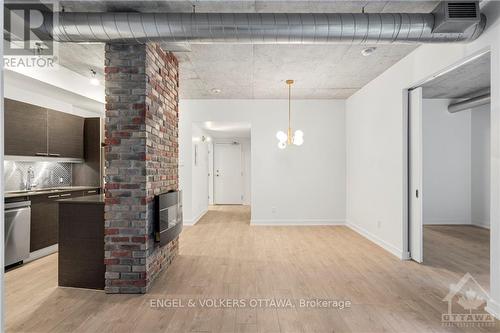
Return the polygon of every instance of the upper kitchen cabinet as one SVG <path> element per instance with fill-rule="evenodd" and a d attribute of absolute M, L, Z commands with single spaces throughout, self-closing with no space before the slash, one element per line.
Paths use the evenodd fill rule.
<path fill-rule="evenodd" d="M 84 159 L 84 118 L 62 112 L 52 110 L 22 102 L 5 99 L 5 155 L 32 156 L 39 156 L 69 158 Z"/>
<path fill-rule="evenodd" d="M 5 137 L 5 155 L 36 156 L 48 156 L 47 135 L 47 110 L 41 107 L 29 104 L 8 99 L 4 99 Z"/>
<path fill-rule="evenodd" d="M 48 136 L 49 156 L 54 157 L 63 157 L 84 159 L 84 118 L 73 115 L 51 110 L 48 110 Z"/>

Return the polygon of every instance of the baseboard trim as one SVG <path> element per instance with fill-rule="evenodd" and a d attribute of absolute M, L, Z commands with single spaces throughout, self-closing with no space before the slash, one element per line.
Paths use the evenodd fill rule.
<path fill-rule="evenodd" d="M 30 253 L 29 257 L 27 259 L 23 260 L 23 263 L 27 263 L 46 256 L 54 253 L 58 251 L 58 243 L 54 245 L 40 249 Z"/>
<path fill-rule="evenodd" d="M 495 301 L 490 298 L 487 303 L 487 305 L 485 308 L 485 310 L 497 319 L 500 320 L 500 303 L 499 303 Z"/>
<path fill-rule="evenodd" d="M 183 221 L 183 225 L 188 226 L 193 226 L 197 223 L 198 223 L 201 218 L 208 212 L 208 209 L 207 209 L 203 211 L 194 219 L 192 220 L 185 220 Z"/>
<path fill-rule="evenodd" d="M 444 218 L 428 218 L 424 220 L 424 225 L 448 225 L 446 224 L 455 225 L 471 225 L 471 221 L 462 220 L 458 219 Z"/>
<path fill-rule="evenodd" d="M 330 226 L 345 225 L 345 220 L 341 219 L 251 219 L 250 224 L 256 226 Z"/>
<path fill-rule="evenodd" d="M 477 222 L 472 222 L 472 225 L 478 227 L 486 229 L 488 229 L 489 231 L 490 227 L 489 221 L 475 221 Z"/>
<path fill-rule="evenodd" d="M 347 220 L 347 226 L 359 234 L 382 248 L 393 255 L 402 260 L 405 260 L 406 255 L 403 251 L 392 245 L 383 240 L 377 236 L 371 233 L 365 229 Z"/>

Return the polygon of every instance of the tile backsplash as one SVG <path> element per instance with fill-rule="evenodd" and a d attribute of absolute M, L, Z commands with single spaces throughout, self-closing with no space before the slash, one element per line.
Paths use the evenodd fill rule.
<path fill-rule="evenodd" d="M 34 171 L 34 178 L 31 183 L 36 184 L 36 189 L 57 187 L 62 186 L 72 186 L 72 163 L 64 162 L 32 162 L 10 161 L 4 161 L 4 169 L 5 191 L 13 191 L 24 190 L 26 182 L 28 168 L 32 167 Z"/>

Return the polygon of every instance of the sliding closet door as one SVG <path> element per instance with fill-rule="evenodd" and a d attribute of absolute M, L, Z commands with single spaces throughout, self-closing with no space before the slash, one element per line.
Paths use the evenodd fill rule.
<path fill-rule="evenodd" d="M 409 106 L 409 145 L 408 149 L 409 155 L 409 195 L 409 243 L 410 255 L 413 260 L 420 263 L 423 261 L 423 212 L 422 189 L 422 174 L 423 170 L 422 157 L 422 88 L 419 87 L 410 91 L 408 96 Z"/>

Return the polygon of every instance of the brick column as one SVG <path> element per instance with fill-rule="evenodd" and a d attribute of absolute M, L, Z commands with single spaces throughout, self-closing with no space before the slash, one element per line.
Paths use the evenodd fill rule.
<path fill-rule="evenodd" d="M 168 266 L 178 251 L 178 239 L 161 248 L 153 240 L 153 211 L 154 195 L 178 188 L 178 62 L 173 54 L 165 52 L 156 44 L 139 45 L 135 44 L 107 44 L 105 53 L 106 93 L 106 174 L 105 237 L 106 293 L 146 293 L 159 271 Z"/>

